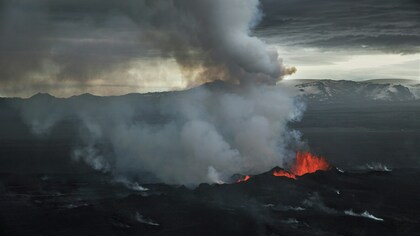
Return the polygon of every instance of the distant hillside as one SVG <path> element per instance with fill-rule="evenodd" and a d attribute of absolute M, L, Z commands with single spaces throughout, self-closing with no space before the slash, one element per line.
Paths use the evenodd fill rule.
<path fill-rule="evenodd" d="M 297 90 L 298 94 L 304 97 L 310 102 L 365 102 L 369 101 L 374 102 L 399 102 L 420 100 L 420 81 L 410 80 L 388 79 L 369 80 L 363 81 L 337 80 L 316 80 L 306 79 L 304 80 L 287 80 L 280 82 L 280 85 L 292 88 Z M 67 98 L 57 98 L 46 93 L 38 93 L 27 99 L 15 98 L 2 98 L 5 100 L 19 102 L 26 101 L 30 103 L 47 103 L 61 102 L 68 105 L 75 103 L 86 104 L 119 101 L 133 102 L 139 99 L 144 100 L 150 100 L 150 102 L 155 102 L 164 96 L 194 92 L 195 89 L 204 88 L 214 91 L 227 92 L 234 92 L 242 89 L 243 87 L 221 81 L 214 81 L 191 89 L 176 91 L 149 93 L 144 94 L 134 93 L 118 96 L 98 96 L 90 94 L 85 94 L 77 95 Z"/>
<path fill-rule="evenodd" d="M 284 81 L 284 85 L 293 87 L 299 90 L 299 93 L 307 98 L 311 101 L 321 102 L 324 101 L 344 101 L 348 100 L 357 101 L 412 101 L 420 99 L 420 82 L 411 80 L 383 79 L 385 80 L 377 80 L 361 81 L 361 82 L 341 80 L 338 81 L 334 80 L 302 80 Z"/>

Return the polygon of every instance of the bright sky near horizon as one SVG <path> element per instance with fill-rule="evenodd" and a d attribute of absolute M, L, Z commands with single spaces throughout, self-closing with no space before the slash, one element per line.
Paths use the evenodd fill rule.
<path fill-rule="evenodd" d="M 284 60 L 286 64 L 294 65 L 298 68 L 298 72 L 284 79 L 322 79 L 345 80 L 352 80 L 359 81 L 375 79 L 401 79 L 418 80 L 420 84 L 420 53 L 410 54 L 375 52 L 367 52 L 350 50 L 336 51 L 324 51 L 314 48 L 303 48 L 285 49 L 279 48 L 279 51 L 285 52 Z M 289 53 L 291 51 L 294 53 Z"/>
<path fill-rule="evenodd" d="M 305 0 L 286 1 L 282 0 L 212 1 L 193 3 L 181 0 L 149 2 L 145 0 L 129 1 L 103 0 L 99 1 L 61 0 L 20 1 L 6 0 L 0 7 L 0 96 L 28 97 L 39 92 L 49 93 L 61 98 L 84 93 L 100 95 L 117 95 L 136 92 L 147 92 L 177 90 L 214 80 L 219 76 L 231 79 L 241 73 L 279 78 L 281 66 L 271 57 L 277 53 L 265 51 L 265 44 L 277 51 L 285 66 L 295 66 L 298 72 L 284 79 L 325 79 L 344 80 L 401 79 L 420 80 L 420 2 L 413 0 L 325 0 L 321 1 Z M 195 76 L 203 74 L 209 78 L 195 80 Z M 236 11 L 227 10 L 227 5 Z"/>

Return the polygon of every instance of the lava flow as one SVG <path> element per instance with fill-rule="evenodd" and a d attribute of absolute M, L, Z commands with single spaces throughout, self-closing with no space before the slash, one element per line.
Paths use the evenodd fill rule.
<path fill-rule="evenodd" d="M 312 155 L 311 153 L 307 152 L 297 152 L 296 157 L 296 161 L 289 171 L 281 170 L 272 172 L 274 176 L 282 176 L 290 178 L 295 179 L 299 176 L 310 173 L 313 173 L 319 170 L 323 170 L 323 171 L 327 170 L 331 168 L 331 166 L 326 160 L 324 157 Z"/>
<path fill-rule="evenodd" d="M 244 182 L 250 179 L 250 177 L 251 176 L 247 175 L 242 179 L 237 180 L 237 183 L 242 182 Z"/>
<path fill-rule="evenodd" d="M 274 170 L 273 175 L 277 177 L 281 177 L 281 176 L 289 178 L 296 179 L 296 175 L 284 170 L 278 170 L 280 171 L 275 171 Z"/>

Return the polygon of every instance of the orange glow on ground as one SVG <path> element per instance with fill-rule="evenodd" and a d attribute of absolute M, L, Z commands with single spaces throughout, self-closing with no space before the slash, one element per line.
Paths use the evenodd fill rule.
<path fill-rule="evenodd" d="M 274 171 L 273 174 L 274 176 L 279 177 L 285 177 L 289 178 L 296 179 L 296 176 L 293 174 L 284 170 L 280 170 L 278 171 Z"/>

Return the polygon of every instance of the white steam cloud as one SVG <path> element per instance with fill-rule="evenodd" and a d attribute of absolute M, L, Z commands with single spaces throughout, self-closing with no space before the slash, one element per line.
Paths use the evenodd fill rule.
<path fill-rule="evenodd" d="M 176 184 L 195 185 L 203 182 L 212 183 L 226 182 L 233 175 L 238 173 L 253 174 L 264 172 L 275 166 L 282 166 L 287 158 L 294 157 L 293 146 L 299 144 L 299 133 L 287 129 L 287 122 L 301 118 L 303 107 L 288 91 L 279 86 L 253 85 L 254 86 L 225 88 L 226 84 L 220 86 L 200 87 L 188 91 L 149 95 L 127 95 L 122 97 L 104 98 L 83 96 L 62 100 L 51 98 L 35 97 L 30 99 L 27 104 L 21 107 L 24 120 L 32 126 L 37 133 L 47 133 L 59 120 L 80 120 L 79 144 L 74 148 L 73 157 L 78 160 L 82 160 L 97 170 L 112 173 L 116 176 L 145 182 L 149 181 Z M 50 115 L 53 110 L 54 119 L 47 119 Z"/>

